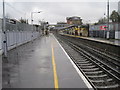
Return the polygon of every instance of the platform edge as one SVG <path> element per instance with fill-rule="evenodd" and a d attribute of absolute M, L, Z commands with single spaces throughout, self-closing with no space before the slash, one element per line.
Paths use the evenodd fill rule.
<path fill-rule="evenodd" d="M 84 82 L 86 85 L 90 90 L 95 90 L 93 88 L 88 81 L 80 71 L 76 65 L 74 63 L 67 53 L 64 49 L 59 42 L 55 37 L 54 34 L 53 36 L 61 48 L 68 58 L 75 69 Z"/>

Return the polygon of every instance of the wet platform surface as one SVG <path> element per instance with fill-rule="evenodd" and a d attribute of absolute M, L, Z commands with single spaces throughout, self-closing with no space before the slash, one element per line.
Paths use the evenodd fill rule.
<path fill-rule="evenodd" d="M 2 55 L 0 55 L 0 90 L 2 89 Z"/>
<path fill-rule="evenodd" d="M 2 75 L 2 87 L 5 88 L 53 88 L 55 87 L 54 82 L 55 84 L 54 70 L 53 68 L 55 65 L 53 65 L 53 55 L 54 57 L 54 60 L 56 64 L 56 70 L 58 81 L 59 88 L 88 88 L 88 85 L 86 85 L 84 80 L 79 75 L 75 68 L 73 66 L 66 54 L 65 54 L 55 38 L 51 33 L 49 36 L 43 36 L 36 40 L 32 42 L 30 42 L 14 49 L 10 51 L 9 50 L 8 59 L 4 59 L 3 57 L 2 70 L 3 74 Z M 52 50 L 54 50 L 54 55 L 52 53 Z"/>

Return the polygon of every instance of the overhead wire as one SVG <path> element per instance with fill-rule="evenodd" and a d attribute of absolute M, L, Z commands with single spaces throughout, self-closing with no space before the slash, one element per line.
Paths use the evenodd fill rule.
<path fill-rule="evenodd" d="M 25 14 L 26 13 L 22 11 L 17 9 L 13 6 L 6 2 L 6 5 L 17 11 L 17 12 L 21 14 L 21 13 Z"/>

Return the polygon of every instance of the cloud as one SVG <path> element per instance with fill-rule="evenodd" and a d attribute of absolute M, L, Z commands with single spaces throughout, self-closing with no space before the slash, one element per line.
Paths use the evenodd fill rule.
<path fill-rule="evenodd" d="M 99 0 L 101 1 L 97 0 L 5 0 L 8 2 L 106 2 L 106 0 Z M 109 0 L 112 2 L 118 2 L 120 0 Z M 3 0 L 1 0 L 1 1 L 2 1 Z"/>
<path fill-rule="evenodd" d="M 44 11 L 39 14 L 34 14 L 34 23 L 38 23 L 38 20 L 40 20 L 44 19 L 49 22 L 51 23 L 55 23 L 59 21 L 65 21 L 66 19 L 66 17 L 73 16 L 79 16 L 86 21 L 91 20 L 89 21 L 94 22 L 98 20 L 99 18 L 104 17 L 104 13 L 107 13 L 107 3 L 105 2 L 70 2 L 72 1 L 68 2 L 36 2 L 36 0 L 33 2 L 14 2 L 17 0 L 13 0 L 13 2 L 8 2 L 6 3 L 6 13 L 12 17 L 13 18 L 15 18 L 20 19 L 21 17 L 29 19 L 29 23 L 31 18 L 30 13 L 33 12 Z M 110 11 L 115 10 L 113 9 L 117 10 L 117 2 L 111 2 L 110 5 Z M 2 8 L 3 7 L 0 7 L 0 11 Z M 3 15 L 1 14 L 0 14 L 1 17 Z M 1 3 L 0 6 L 2 5 Z M 8 3 L 8 6 L 7 4 Z"/>

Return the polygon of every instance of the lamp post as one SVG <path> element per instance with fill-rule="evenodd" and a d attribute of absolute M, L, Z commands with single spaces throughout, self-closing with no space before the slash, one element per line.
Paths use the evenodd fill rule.
<path fill-rule="evenodd" d="M 107 5 L 107 20 L 108 18 L 107 23 L 107 39 L 109 39 L 109 32 L 110 34 L 109 29 L 109 0 L 108 0 Z"/>
<path fill-rule="evenodd" d="M 37 13 L 41 13 L 43 11 L 38 11 L 40 12 L 31 12 L 31 19 L 32 31 L 32 38 L 30 39 L 33 39 L 33 14 Z"/>
<path fill-rule="evenodd" d="M 106 14 L 104 12 L 104 23 L 106 23 Z M 103 37 L 106 38 L 106 30 L 104 30 Z"/>
<path fill-rule="evenodd" d="M 5 1 L 3 0 L 3 31 L 2 29 L 4 36 L 3 35 L 4 38 L 3 45 L 4 57 L 7 57 L 7 41 L 6 28 L 6 22 L 5 18 L 6 20 L 5 15 Z"/>
<path fill-rule="evenodd" d="M 38 11 L 40 12 L 31 12 L 31 23 L 33 26 L 33 14 L 36 13 L 41 13 L 43 11 Z"/>

